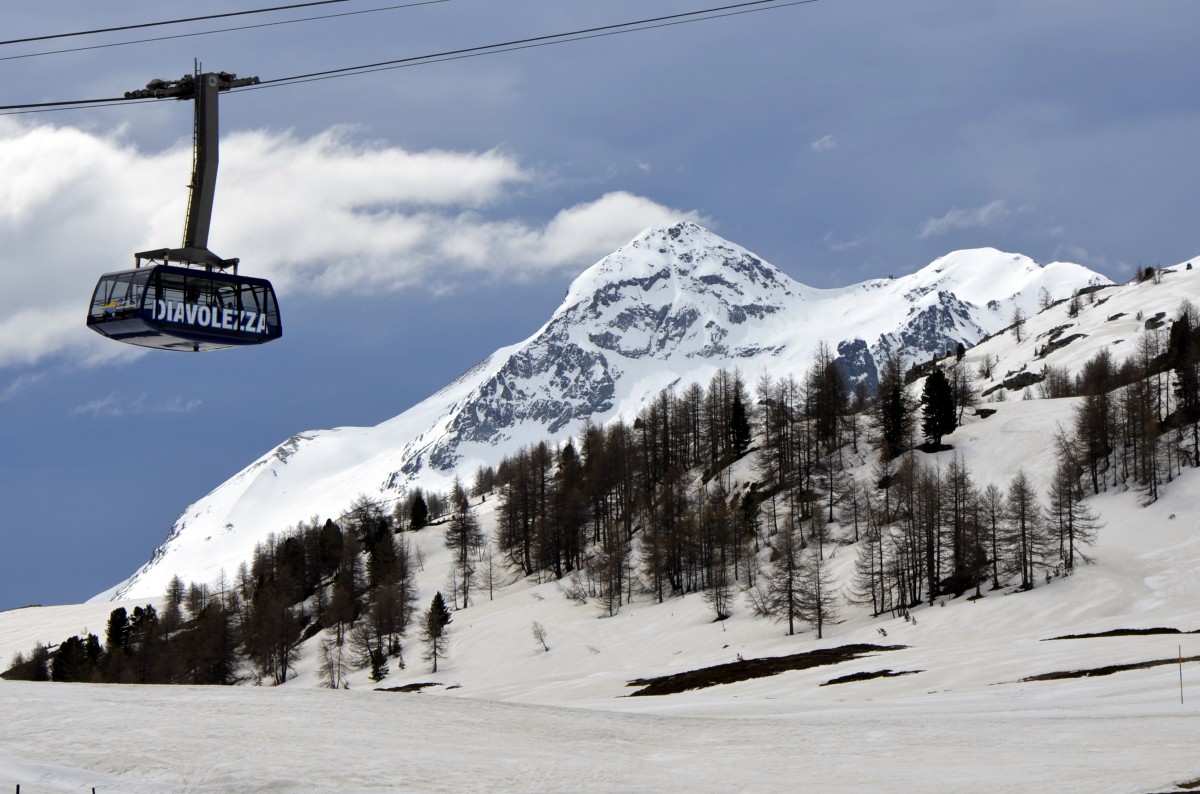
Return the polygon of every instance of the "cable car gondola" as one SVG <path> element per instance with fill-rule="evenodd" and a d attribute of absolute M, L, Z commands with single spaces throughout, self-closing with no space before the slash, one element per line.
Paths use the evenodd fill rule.
<path fill-rule="evenodd" d="M 278 338 L 281 333 L 278 306 L 273 288 L 267 280 L 165 264 L 151 264 L 134 269 L 105 274 L 100 279 L 93 296 L 87 322 L 93 329 L 114 340 L 142 346 L 168 350 L 204 351 L 264 343 Z"/>
<path fill-rule="evenodd" d="M 267 279 L 237 275 L 239 259 L 221 259 L 206 248 L 218 163 L 218 92 L 259 82 L 257 77 L 238 79 L 230 73 L 197 73 L 173 82 L 154 80 L 143 90 L 125 93 L 126 98 L 166 98 L 195 100 L 195 156 L 183 247 L 136 253 L 134 269 L 103 274 L 94 290 L 86 325 L 110 339 L 136 345 L 167 350 L 204 351 L 259 344 L 275 340 L 283 334 L 275 292 Z"/>

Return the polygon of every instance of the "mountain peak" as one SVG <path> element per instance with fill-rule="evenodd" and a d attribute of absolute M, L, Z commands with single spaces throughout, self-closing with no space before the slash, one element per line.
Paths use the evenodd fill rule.
<path fill-rule="evenodd" d="M 747 250 L 690 221 L 683 221 L 672 225 L 649 227 L 627 244 L 587 269 L 571 284 L 559 314 L 582 304 L 612 304 L 617 293 L 626 291 L 636 302 L 685 303 L 713 294 L 729 305 L 770 301 L 772 296 L 793 293 L 799 285 L 778 269 Z"/>
<path fill-rule="evenodd" d="M 960 300 L 980 306 L 1001 298 L 1016 298 L 1025 312 L 1035 307 L 1039 292 L 1044 289 L 1056 299 L 1069 296 L 1070 292 L 1082 285 L 1108 282 L 1103 277 L 1079 265 L 1058 262 L 1043 266 L 1028 256 L 1003 251 L 990 247 L 952 251 L 905 278 L 912 289 L 927 291 L 931 289 L 953 292 Z"/>

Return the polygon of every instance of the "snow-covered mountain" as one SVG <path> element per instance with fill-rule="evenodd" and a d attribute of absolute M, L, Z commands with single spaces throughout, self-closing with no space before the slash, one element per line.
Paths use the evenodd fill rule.
<path fill-rule="evenodd" d="M 750 385 L 763 373 L 803 375 L 820 343 L 826 343 L 849 376 L 873 386 L 880 361 L 897 353 L 910 363 L 940 356 L 960 342 L 969 346 L 1009 325 L 1016 309 L 1031 317 L 1045 302 L 1065 299 L 1082 287 L 1109 283 L 1105 277 L 1076 264 L 1057 263 L 1041 266 L 1024 256 L 987 249 L 954 252 L 907 276 L 876 280 L 838 289 L 817 289 L 798 283 L 754 254 L 691 222 L 650 229 L 579 276 L 550 320 L 527 340 L 501 349 L 431 397 L 389 421 L 372 428 L 344 427 L 296 434 L 186 509 L 152 559 L 129 579 L 96 599 L 149 597 L 161 594 L 172 575 L 207 582 L 249 557 L 256 542 L 314 516 L 337 516 L 359 495 L 398 500 L 411 485 L 444 488 L 458 471 L 465 474 L 539 440 L 560 440 L 577 432 L 587 419 L 599 424 L 618 416 L 632 417 L 646 401 L 664 389 L 706 382 L 720 369 L 738 369 Z"/>
<path fill-rule="evenodd" d="M 1034 589 L 988 588 L 977 599 L 948 597 L 875 616 L 870 607 L 845 599 L 859 558 L 847 526 L 825 556 L 845 611 L 818 639 L 811 630 L 787 637 L 781 625 L 757 616 L 747 592 L 735 594 L 731 616 L 720 622 L 699 592 L 661 600 L 637 593 L 614 618 L 580 595 L 581 573 L 559 580 L 509 573 L 494 592 L 455 614 L 448 655 L 436 674 L 419 660 L 419 640 L 410 632 L 404 650 L 408 665 L 391 670 L 384 686 L 423 691 L 402 704 L 424 728 L 397 752 L 379 752 L 378 728 L 405 695 L 377 693 L 368 669 L 350 671 L 345 692 L 313 690 L 325 684 L 318 633 L 303 646 L 293 677 L 281 688 L 131 687 L 114 710 L 110 687 L 2 681 L 5 705 L 14 718 L 0 725 L 0 782 L 36 779 L 62 787 L 107 782 L 110 789 L 156 791 L 218 777 L 246 788 L 293 779 L 319 790 L 344 790 L 350 766 L 355 787 L 384 790 L 398 779 L 414 788 L 519 787 L 534 780 L 554 788 L 795 788 L 797 779 L 830 791 L 961 790 L 961 781 L 986 779 L 990 791 L 1029 791 L 1032 779 L 1069 791 L 1194 790 L 1197 780 L 1195 691 L 1200 681 L 1200 469 L 1182 465 L 1152 504 L 1117 486 L 1087 500 L 1102 520 L 1089 560 L 1068 574 L 1040 577 Z M 288 498 L 309 507 L 326 498 L 330 512 L 360 491 L 387 493 L 387 477 L 404 479 L 402 449 L 431 449 L 508 362 L 525 353 L 530 372 L 540 372 L 534 343 L 568 342 L 598 355 L 612 376 L 612 405 L 599 418 L 638 407 L 630 371 L 647 382 L 701 377 L 686 368 L 748 363 L 745 374 L 777 361 L 804 369 L 800 343 L 775 324 L 789 322 L 801 335 L 857 294 L 862 307 L 857 331 L 867 354 L 905 331 L 880 331 L 887 310 L 869 296 L 884 294 L 897 303 L 920 277 L 963 302 L 968 316 L 986 331 L 989 317 L 1002 324 L 1014 303 L 987 308 L 986 289 L 969 298 L 971 268 L 994 266 L 993 279 L 1021 284 L 1026 260 L 991 251 L 954 253 L 913 276 L 833 291 L 809 290 L 737 254 L 732 263 L 757 274 L 734 289 L 706 280 L 694 254 L 691 268 L 667 264 L 667 272 L 610 258 L 600 265 L 635 286 L 615 289 L 611 306 L 578 281 L 556 317 L 527 342 L 502 351 L 413 410 L 374 429 L 349 428 L 298 435 L 190 508 L 157 559 L 128 583 L 126 609 L 159 597 L 172 570 L 199 581 L 208 577 L 202 565 L 235 564 L 256 533 L 286 523 Z M 965 463 L 975 483 L 1005 486 L 1021 470 L 1043 498 L 1058 464 L 1053 449 L 1058 427 L 1070 427 L 1083 398 L 1044 399 L 1036 383 L 1051 367 L 1072 376 L 1101 349 L 1117 364 L 1165 340 L 1184 299 L 1200 305 L 1200 270 L 1188 263 L 1161 271 L 1155 279 L 1089 290 L 1074 306 L 1064 302 L 1033 314 L 1021 333 L 994 334 L 966 352 L 962 363 L 976 378 L 989 410 L 972 413 L 944 440 L 954 449 L 916 456 L 930 469 Z M 0 659 L 103 626 L 114 603 L 24 609 L 0 613 Z M 864 656 L 676 693 L 630 698 L 645 678 L 859 646 L 874 649 Z M 453 556 L 439 526 L 404 534 L 422 564 L 415 575 L 418 605 L 444 589 Z M 645 286 L 648 306 L 687 315 L 687 304 L 727 319 L 734 305 L 780 306 L 760 317 L 723 325 L 716 315 L 661 334 L 662 322 L 646 320 L 639 331 L 637 302 L 622 303 Z M 154 737 L 181 750 L 154 756 L 152 775 L 130 750 L 129 725 L 153 725 Z M 267 743 L 283 749 L 213 771 L 211 760 L 229 747 Z M 550 426 L 544 419 L 503 426 L 496 451 Z M 727 471 L 736 488 L 758 479 L 752 455 L 734 462 Z M 473 506 L 484 532 L 497 532 L 498 499 Z M 470 764 L 444 764 L 448 741 L 473 747 Z M 330 764 L 321 751 L 331 741 L 352 749 L 348 764 Z M 538 393 L 532 377 L 506 375 L 513 394 Z M 857 460 L 851 475 L 874 480 L 875 452 Z M 728 358 L 728 351 L 783 344 L 778 353 Z M 704 352 L 719 324 L 726 352 L 712 358 Z M 588 334 L 613 332 L 597 349 Z M 522 764 L 513 772 L 512 748 L 521 747 Z M 919 316 L 910 303 L 891 316 Z M 779 754 L 779 746 L 805 746 L 805 752 Z M 656 380 L 652 367 L 678 367 Z M 428 458 L 416 476 L 436 474 Z"/>

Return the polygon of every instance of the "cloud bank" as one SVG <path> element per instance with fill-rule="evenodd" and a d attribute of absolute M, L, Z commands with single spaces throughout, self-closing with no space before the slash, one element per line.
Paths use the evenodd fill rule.
<path fill-rule="evenodd" d="M 357 141 L 351 128 L 339 127 L 309 138 L 266 129 L 225 135 L 209 247 L 221 257 L 241 257 L 245 273 L 269 277 L 281 291 L 327 295 L 408 290 L 450 291 L 469 281 L 534 279 L 551 272 L 580 270 L 620 246 L 648 226 L 697 216 L 627 192 L 612 192 L 562 210 L 547 220 L 522 218 L 510 207 L 519 197 L 545 189 L 539 176 L 506 152 L 407 151 L 386 143 Z M 88 366 L 138 357 L 139 350 L 107 342 L 83 327 L 85 308 L 98 274 L 133 266 L 133 252 L 180 244 L 191 161 L 190 139 L 158 153 L 142 151 L 118 134 L 98 134 L 69 127 L 0 122 L 0 266 L 9 278 L 0 296 L 0 367 L 29 366 L 57 355 Z"/>

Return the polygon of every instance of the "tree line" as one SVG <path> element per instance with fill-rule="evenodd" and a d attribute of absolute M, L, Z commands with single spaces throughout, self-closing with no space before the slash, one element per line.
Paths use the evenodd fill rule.
<path fill-rule="evenodd" d="M 17 653 L 4 677 L 18 679 L 116 683 L 226 685 L 250 680 L 280 685 L 293 674 L 301 645 L 321 632 L 326 634 L 319 644 L 320 674 L 327 687 L 342 687 L 350 670 L 370 668 L 372 680 L 382 680 L 392 663 L 404 667 L 402 640 L 416 617 L 422 624 L 422 637 L 435 655 L 445 655 L 445 609 L 440 592 L 425 616 L 417 616 L 415 577 L 420 561 L 400 527 L 401 509 L 389 513 L 380 502 L 361 497 L 339 521 L 313 519 L 258 544 L 251 560 L 241 564 L 231 580 L 223 572 L 214 584 L 186 584 L 177 576 L 171 580 L 159 608 L 138 606 L 130 613 L 122 606 L 111 612 L 102 642 L 95 634 L 68 638 L 52 649 L 39 645 L 27 655 Z M 427 516 L 426 498 L 417 491 L 403 505 L 405 515 Z"/>

